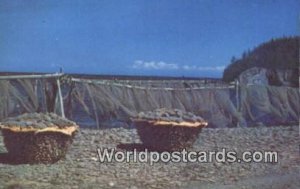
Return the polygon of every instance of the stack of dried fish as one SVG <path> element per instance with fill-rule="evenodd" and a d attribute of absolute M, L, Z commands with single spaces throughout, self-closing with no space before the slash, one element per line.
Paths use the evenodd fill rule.
<path fill-rule="evenodd" d="M 160 151 L 169 150 L 167 151 L 178 150 L 191 147 L 197 138 L 200 132 L 203 127 L 207 126 L 207 122 L 201 117 L 197 116 L 190 112 L 186 112 L 176 109 L 175 110 L 162 108 L 147 112 L 140 112 L 137 116 L 132 119 L 136 125 L 138 133 L 142 142 L 149 148 Z"/>
<path fill-rule="evenodd" d="M 4 142 L 10 156 L 13 158 L 19 159 L 25 162 L 32 163 L 53 163 L 64 157 L 68 149 L 72 142 L 75 133 L 78 129 L 76 123 L 61 117 L 55 114 L 51 113 L 44 114 L 42 113 L 31 113 L 29 114 L 25 114 L 15 117 L 8 118 L 2 122 L 0 127 L 4 137 Z"/>

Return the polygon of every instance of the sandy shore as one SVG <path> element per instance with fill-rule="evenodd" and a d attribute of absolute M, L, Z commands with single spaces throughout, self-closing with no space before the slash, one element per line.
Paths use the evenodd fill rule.
<path fill-rule="evenodd" d="M 239 153 L 246 150 L 273 151 L 279 152 L 278 163 L 201 163 L 197 162 L 191 163 L 175 163 L 171 162 L 167 163 L 159 162 L 152 165 L 148 163 L 138 163 L 134 162 L 124 163 L 100 163 L 97 154 L 97 148 L 116 148 L 120 151 L 130 150 L 135 147 L 141 148 L 140 141 L 135 129 L 129 129 L 119 128 L 99 130 L 81 129 L 76 138 L 65 159 L 51 165 L 39 165 L 17 164 L 9 159 L 8 160 L 2 136 L 0 134 L 0 188 L 7 188 L 123 188 L 225 188 L 279 188 L 298 188 L 300 185 L 299 176 L 300 166 L 299 146 L 300 142 L 298 126 L 281 126 L 277 127 L 241 128 L 203 129 L 197 141 L 191 150 L 196 151 L 217 151 L 223 148 L 230 150 L 234 150 Z"/>

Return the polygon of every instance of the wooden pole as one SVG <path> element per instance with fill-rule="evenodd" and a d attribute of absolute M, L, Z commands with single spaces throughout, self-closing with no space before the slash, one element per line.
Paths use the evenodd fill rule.
<path fill-rule="evenodd" d="M 64 108 L 62 95 L 61 91 L 60 80 L 59 79 L 55 80 L 57 81 L 58 91 L 60 106 L 61 111 L 61 115 L 64 119 L 65 117 Z"/>
<path fill-rule="evenodd" d="M 240 107 L 239 100 L 239 82 L 240 81 L 236 80 L 236 96 L 237 110 L 238 112 L 240 109 L 240 108 L 239 105 Z"/>
<path fill-rule="evenodd" d="M 236 108 L 238 113 L 240 113 L 240 104 L 239 89 L 239 81 L 237 78 L 235 83 L 236 87 L 236 105 L 237 107 Z M 238 121 L 237 123 L 237 127 L 239 127 L 240 126 Z"/>

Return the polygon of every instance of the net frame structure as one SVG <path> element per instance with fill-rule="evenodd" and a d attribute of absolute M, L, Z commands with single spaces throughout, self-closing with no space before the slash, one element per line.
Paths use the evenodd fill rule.
<path fill-rule="evenodd" d="M 149 111 L 160 108 L 178 109 L 191 112 L 202 117 L 209 122 L 210 127 L 230 127 L 255 125 L 294 124 L 298 124 L 300 109 L 298 105 L 300 100 L 299 88 L 256 85 L 240 85 L 238 81 L 230 83 L 225 83 L 212 80 L 168 79 L 155 80 L 151 79 L 89 79 L 74 77 L 61 73 L 53 74 L 25 75 L 14 75 L 0 76 L 0 121 L 6 118 L 24 113 L 35 112 L 53 112 L 75 121 L 82 126 L 102 128 L 109 124 L 125 123 L 130 125 L 130 118 L 142 111 Z"/>

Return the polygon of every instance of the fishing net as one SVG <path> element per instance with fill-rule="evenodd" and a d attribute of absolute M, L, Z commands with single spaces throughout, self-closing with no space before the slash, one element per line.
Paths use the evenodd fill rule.
<path fill-rule="evenodd" d="M 251 86 L 241 86 L 241 110 L 242 114 L 245 118 L 250 124 L 263 124 L 268 125 L 289 124 L 293 123 L 298 125 L 300 108 L 299 106 L 300 102 L 299 88 L 283 87 L 268 86 L 254 85 Z"/>
<path fill-rule="evenodd" d="M 91 117 L 96 123 L 100 124 L 108 120 L 116 120 L 129 122 L 131 117 L 142 111 L 151 111 L 159 108 L 178 109 L 194 113 L 201 116 L 208 121 L 211 127 L 223 127 L 236 126 L 238 121 L 242 121 L 235 107 L 234 86 L 222 84 L 209 84 L 202 81 L 182 81 L 178 80 L 162 81 L 93 81 L 75 80 L 72 92 L 72 115 L 82 115 L 78 121 L 83 119 L 87 120 Z"/>
<path fill-rule="evenodd" d="M 0 80 L 0 120 L 5 119 L 3 118 L 19 115 L 24 113 L 41 112 L 57 112 L 58 107 L 57 100 L 57 89 L 56 80 L 52 79 L 11 79 L 7 80 Z"/>
<path fill-rule="evenodd" d="M 61 115 L 62 111 L 59 101 L 58 85 L 57 79 L 61 80 L 61 87 L 64 111 L 66 117 L 77 122 L 80 126 L 95 127 L 130 125 L 130 118 L 140 112 L 145 111 L 152 111 L 159 108 L 176 109 L 193 113 L 202 117 L 209 123 L 208 127 L 228 127 L 257 125 L 292 124 L 298 123 L 300 109 L 299 105 L 300 101 L 299 88 L 283 87 L 264 85 L 242 85 L 237 87 L 232 84 L 217 82 L 213 80 L 157 80 L 141 79 L 137 80 L 113 79 L 107 80 L 91 79 L 93 80 L 65 77 L 58 78 L 14 79 L 0 80 L 0 121 L 7 117 L 20 115 L 24 113 L 39 112 L 53 112 Z"/>

